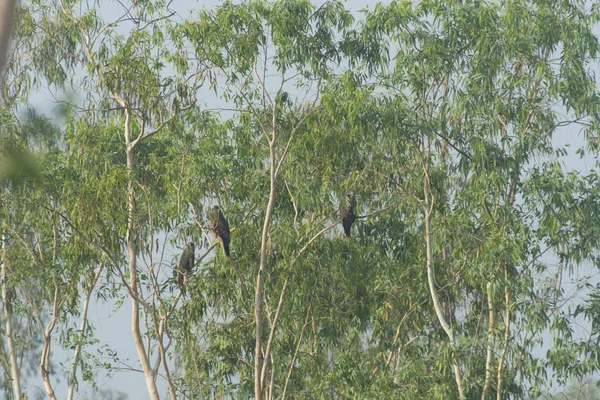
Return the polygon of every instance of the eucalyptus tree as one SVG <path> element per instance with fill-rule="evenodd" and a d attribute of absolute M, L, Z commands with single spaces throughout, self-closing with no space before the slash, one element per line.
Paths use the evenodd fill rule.
<path fill-rule="evenodd" d="M 21 224 L 9 224 L 17 241 L 3 255 L 3 267 L 24 266 L 14 278 L 2 278 L 4 314 L 11 285 L 17 285 L 19 303 L 27 304 L 39 329 L 42 374 L 48 397 L 53 398 L 49 350 L 55 323 L 68 332 L 68 318 L 81 317 L 75 334 L 71 331 L 74 353 L 68 373 L 69 397 L 74 397 L 78 362 L 89 340 L 86 312 L 91 294 L 102 277 L 98 296 L 123 296 L 131 299 L 134 342 L 150 398 L 159 399 L 157 380 L 163 377 L 171 397 L 338 398 L 523 398 L 541 392 L 551 372 L 561 384 L 598 371 L 598 334 L 594 329 L 585 338 L 575 332 L 575 324 L 598 324 L 598 292 L 590 280 L 573 288 L 585 300 L 576 303 L 567 288 L 568 270 L 598 260 L 597 174 L 569 172 L 554 158 L 567 153 L 551 141 L 563 126 L 584 126 L 589 145 L 579 154 L 597 152 L 598 103 L 591 63 L 597 59 L 598 42 L 592 31 L 599 18 L 597 8 L 578 3 L 402 1 L 364 11 L 359 22 L 340 2 L 297 1 L 223 3 L 181 22 L 165 2 L 139 1 L 118 7 L 123 13 L 108 21 L 96 4 L 61 1 L 51 6 L 36 0 L 17 9 L 23 53 L 9 59 L 8 80 L 18 76 L 23 88 L 5 86 L 5 104 L 12 105 L 35 83 L 53 90 L 76 89 L 60 133 L 50 129 L 60 143 L 45 154 L 41 186 L 2 192 L 7 200 L 3 213 L 22 213 Z M 185 245 L 191 241 L 198 252 L 179 292 L 170 278 Z M 348 216 L 347 193 L 354 193 L 352 235 L 345 237 L 340 222 Z M 229 236 L 209 222 L 214 205 L 230 228 Z M 545 357 L 538 356 L 544 334 L 553 341 Z M 226 255 L 209 231 L 230 244 Z M 552 254 L 559 260 L 555 269 L 547 260 Z M 2 357 L 5 372 L 10 369 L 9 357 Z M 215 95 L 202 102 L 208 88 Z"/>
<path fill-rule="evenodd" d="M 1 201 L 2 205 L 1 223 L 2 241 L 2 293 L 4 332 L 2 347 L 4 359 L 3 370 L 13 384 L 12 391 L 6 393 L 6 397 L 17 399 L 27 395 L 21 383 L 27 377 L 41 375 L 47 396 L 55 399 L 53 384 L 48 372 L 55 366 L 51 358 L 51 346 L 57 330 L 63 331 L 62 323 L 72 317 L 78 316 L 74 306 L 77 302 L 80 277 L 84 274 L 81 265 L 90 262 L 89 249 L 69 235 L 69 230 L 57 215 L 64 210 L 63 193 L 57 184 L 64 176 L 59 154 L 63 151 L 56 143 L 60 136 L 56 127 L 43 117 L 32 116 L 22 121 L 16 121 L 7 109 L 2 109 L 3 125 L 1 135 L 3 164 Z"/>
<path fill-rule="evenodd" d="M 188 22 L 181 27 L 182 34 L 192 45 L 198 58 L 203 60 L 209 68 L 210 82 L 218 95 L 235 107 L 232 117 L 232 138 L 237 148 L 235 163 L 254 163 L 250 171 L 238 171 L 249 176 L 238 175 L 231 178 L 231 187 L 236 187 L 237 203 L 265 216 L 252 222 L 262 225 L 258 240 L 245 238 L 257 232 L 251 231 L 242 236 L 241 242 L 258 244 L 258 249 L 247 246 L 236 248 L 236 242 L 232 243 L 233 263 L 237 262 L 242 272 L 240 283 L 243 289 L 246 285 L 244 275 L 255 278 L 253 299 L 255 334 L 254 348 L 237 349 L 242 359 L 253 353 L 254 374 L 253 385 L 255 398 L 262 398 L 266 390 L 273 392 L 273 379 L 268 386 L 269 368 L 274 356 L 272 351 L 291 273 L 298 258 L 310 244 L 334 225 L 313 231 L 315 225 L 297 240 L 301 247 L 282 248 L 278 251 L 288 253 L 281 261 L 289 264 L 287 269 L 276 274 L 271 269 L 269 260 L 280 237 L 273 238 L 272 226 L 288 223 L 277 209 L 285 204 L 287 196 L 282 179 L 286 169 L 286 159 L 305 126 L 307 120 L 317 109 L 323 83 L 337 65 L 340 55 L 337 44 L 339 36 L 352 20 L 350 14 L 337 2 L 327 3 L 318 8 L 307 1 L 283 2 L 269 4 L 262 2 L 251 2 L 239 4 L 225 3 L 214 10 L 201 12 L 197 19 Z M 227 177 L 222 176 L 214 190 L 217 197 L 222 190 L 228 197 Z M 247 372 L 237 370 L 234 374 L 239 376 L 242 394 L 247 381 Z M 246 256 L 234 257 L 241 251 L 255 253 L 257 258 Z M 273 279 L 265 290 L 265 283 L 268 276 Z M 226 197 L 226 203 L 234 200 Z M 293 98 L 304 98 L 300 102 Z"/>
<path fill-rule="evenodd" d="M 448 344 L 439 341 L 426 347 L 428 354 L 446 360 L 445 368 L 451 365 L 455 384 L 453 390 L 441 380 L 431 387 L 429 396 L 471 398 L 525 396 L 528 391 L 535 393 L 546 383 L 546 373 L 551 370 L 560 381 L 598 370 L 585 353 L 597 349 L 598 341 L 592 333 L 581 350 L 574 351 L 573 331 L 577 315 L 558 305 L 569 299 L 557 281 L 562 274 L 561 264 L 592 259 L 596 243 L 589 240 L 589 230 L 596 231 L 595 219 L 583 217 L 593 205 L 577 198 L 590 198 L 596 173 L 584 178 L 569 173 L 553 158 L 565 151 L 553 146 L 552 138 L 563 125 L 585 126 L 587 135 L 596 136 L 598 98 L 593 74 L 588 64 L 597 58 L 598 42 L 592 31 L 600 14 L 582 3 L 476 2 L 427 2 L 395 2 L 368 13 L 361 32 L 362 43 L 386 42 L 392 63 L 377 73 L 376 83 L 388 98 L 402 104 L 402 117 L 397 121 L 398 133 L 417 149 L 410 163 L 423 172 L 406 178 L 421 183 L 421 216 L 412 228 L 423 233 L 424 256 L 412 258 L 420 269 L 425 263 L 432 310 Z M 555 342 L 546 359 L 534 357 L 534 350 L 546 329 Z M 553 254 L 560 259 L 559 270 L 555 272 L 543 257 Z M 556 236 L 561 226 L 578 226 L 560 239 Z M 418 332 L 397 330 L 408 343 Z M 570 215 L 566 208 L 572 207 L 582 211 Z M 357 55 L 369 54 L 358 44 Z M 564 348 L 571 349 L 571 357 L 564 357 Z M 551 187 L 561 194 L 550 195 Z"/>
<path fill-rule="evenodd" d="M 161 265 L 153 260 L 155 249 L 153 235 L 168 224 L 169 210 L 152 208 L 170 188 L 159 176 L 164 164 L 157 163 L 167 146 L 157 139 L 179 114 L 194 107 L 194 87 L 199 77 L 195 64 L 187 76 L 171 69 L 172 76 L 166 76 L 169 53 L 165 45 L 167 19 L 175 14 L 160 2 L 135 3 L 132 7 L 122 7 L 120 15 L 111 21 L 104 21 L 96 3 L 81 6 L 75 2 L 60 2 L 53 4 L 34 2 L 27 5 L 28 16 L 41 34 L 35 38 L 34 76 L 45 80 L 50 87 L 76 89 L 83 101 L 74 106 L 66 121 L 66 163 L 72 175 L 63 183 L 70 196 L 67 212 L 59 213 L 61 220 L 82 240 L 101 254 L 98 265 L 109 264 L 111 273 L 117 276 L 132 301 L 132 334 L 151 399 L 158 398 L 156 378 L 160 364 L 164 369 L 172 396 L 175 397 L 163 344 L 169 307 L 162 300 L 158 277 Z M 140 255 L 148 268 L 140 283 Z M 144 334 L 150 340 L 155 337 L 159 343 L 145 345 Z M 156 365 L 151 365 L 150 357 L 156 353 Z M 140 317 L 140 306 L 150 319 Z M 141 326 L 142 320 L 148 323 L 144 332 Z M 74 375 L 72 367 L 69 378 L 73 384 Z M 126 248 L 126 258 L 120 252 Z M 126 259 L 127 268 L 122 267 Z"/>
<path fill-rule="evenodd" d="M 331 69 L 323 78 L 317 104 L 293 104 L 290 113 L 270 112 L 279 104 L 290 105 L 290 93 L 276 88 L 265 94 L 260 67 L 278 68 L 279 50 L 276 34 L 266 37 L 252 15 L 268 15 L 262 3 L 223 6 L 187 28 L 200 56 L 210 61 L 224 76 L 240 117 L 231 136 L 245 153 L 236 153 L 250 186 L 242 195 L 268 190 L 254 181 L 244 156 L 254 141 L 240 141 L 237 131 L 264 133 L 265 115 L 275 121 L 279 137 L 294 131 L 282 152 L 288 160 L 269 185 L 273 208 L 266 207 L 260 249 L 268 249 L 265 262 L 255 258 L 259 271 L 255 287 L 261 290 L 266 270 L 271 287 L 255 299 L 254 398 L 294 394 L 310 398 L 326 392 L 334 397 L 441 398 L 524 397 L 542 390 L 551 371 L 560 382 L 597 371 L 595 333 L 585 340 L 573 338 L 573 327 L 583 318 L 592 325 L 596 319 L 593 295 L 573 311 L 561 306 L 570 299 L 559 283 L 566 262 L 584 263 L 597 251 L 594 192 L 595 172 L 586 177 L 568 173 L 552 158 L 565 152 L 553 146 L 552 137 L 562 126 L 585 126 L 593 146 L 597 124 L 595 82 L 587 64 L 596 59 L 597 41 L 592 31 L 599 14 L 581 4 L 475 3 L 396 2 L 366 13 L 364 23 L 353 29 L 345 26 L 327 60 L 341 60 L 339 69 Z M 244 331 L 230 320 L 232 308 L 221 325 L 203 325 L 202 343 L 195 343 L 187 370 L 209 382 L 196 389 L 212 392 L 249 392 L 248 357 L 252 350 Z M 356 190 L 359 211 L 357 240 L 340 241 L 329 230 L 337 221 L 335 210 L 348 189 Z M 238 246 L 256 250 L 258 232 L 244 228 L 237 236 Z M 272 46 L 274 65 L 253 61 L 264 41 Z M 545 332 L 554 339 L 547 358 L 535 357 Z M 275 2 L 273 8 L 288 26 L 299 26 L 295 19 Z M 263 336 L 260 305 L 266 304 L 270 333 Z M 253 157 L 265 160 L 272 143 L 268 137 Z M 298 51 L 315 42 L 307 38 L 293 42 Z M 544 258 L 552 254 L 561 259 L 557 270 Z M 232 192 L 244 186 L 228 176 Z M 277 165 L 277 151 L 266 165 Z M 307 111 L 311 111 L 299 126 L 296 122 Z M 222 40 L 213 48 L 211 38 Z M 238 264 L 247 276 L 248 267 Z"/>

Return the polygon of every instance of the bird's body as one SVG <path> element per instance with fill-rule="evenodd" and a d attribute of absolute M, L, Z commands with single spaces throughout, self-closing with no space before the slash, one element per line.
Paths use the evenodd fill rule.
<path fill-rule="evenodd" d="M 209 217 L 209 226 L 211 231 L 220 243 L 223 249 L 226 256 L 229 257 L 230 255 L 230 230 L 229 225 L 222 212 L 219 206 L 215 205 L 211 211 Z"/>
<path fill-rule="evenodd" d="M 356 204 L 356 200 L 353 192 L 348 192 L 346 198 L 347 196 L 347 204 L 342 205 L 340 208 L 340 214 L 342 218 L 342 223 L 345 235 L 348 239 L 351 235 L 351 228 L 356 218 L 355 211 Z"/>
<path fill-rule="evenodd" d="M 189 242 L 183 252 L 180 258 L 178 266 L 174 271 L 174 277 L 176 277 L 181 287 L 184 284 L 187 276 L 192 270 L 194 266 L 195 262 L 195 246 L 193 242 Z"/>

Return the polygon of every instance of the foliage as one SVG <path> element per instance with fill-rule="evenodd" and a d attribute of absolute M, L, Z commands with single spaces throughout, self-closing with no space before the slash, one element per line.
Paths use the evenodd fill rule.
<path fill-rule="evenodd" d="M 135 344 L 151 398 L 157 381 L 167 385 L 171 397 L 192 398 L 224 397 L 405 399 L 424 398 L 535 398 L 548 390 L 549 378 L 561 385 L 595 374 L 600 368 L 598 285 L 589 271 L 598 268 L 598 172 L 573 171 L 564 164 L 575 155 L 556 145 L 555 135 L 579 127 L 586 142 L 576 153 L 597 158 L 599 101 L 593 72 L 599 49 L 593 30 L 599 20 L 598 8 L 577 2 L 475 1 L 394 1 L 353 15 L 337 0 L 318 5 L 302 0 L 250 1 L 203 9 L 183 21 L 162 1 L 135 1 L 111 21 L 94 4 L 71 1 L 50 5 L 38 1 L 22 2 L 14 43 L 28 43 L 14 54 L 5 79 L 12 83 L 1 116 L 3 161 L 20 151 L 32 155 L 31 174 L 2 171 L 2 234 L 8 235 L 1 259 L 12 271 L 4 286 L 18 289 L 10 317 L 32 333 L 18 350 L 29 360 L 50 341 L 81 350 L 82 371 L 67 378 L 73 388 L 79 376 L 91 383 L 99 367 L 88 349 L 102 341 L 88 324 L 74 329 L 73 320 L 88 321 L 84 306 L 93 294 L 116 304 L 129 300 L 142 342 Z M 56 125 L 45 119 L 14 117 L 34 87 L 60 91 L 66 104 Z M 232 228 L 231 257 L 225 257 L 208 230 L 207 212 L 218 203 Z M 197 264 L 180 293 L 171 273 L 187 241 L 195 241 Z M 358 216 L 349 239 L 343 237 L 338 210 L 349 189 L 356 194 Z M 10 364 L 3 346 L 0 366 L 8 383 Z M 54 319 L 65 341 L 58 341 L 47 328 Z M 47 385 L 65 371 L 52 370 Z M 6 398 L 14 396 L 5 382 Z"/>

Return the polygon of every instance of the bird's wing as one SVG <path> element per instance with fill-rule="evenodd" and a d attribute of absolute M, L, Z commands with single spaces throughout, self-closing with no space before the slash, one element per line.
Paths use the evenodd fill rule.
<path fill-rule="evenodd" d="M 219 219 L 218 230 L 218 234 L 224 241 L 229 242 L 230 240 L 230 230 L 229 225 L 227 221 L 222 213 L 220 213 Z"/>
<path fill-rule="evenodd" d="M 182 268 L 186 267 L 188 262 L 189 257 L 189 253 L 187 249 L 186 248 L 180 258 L 179 263 L 179 267 Z"/>

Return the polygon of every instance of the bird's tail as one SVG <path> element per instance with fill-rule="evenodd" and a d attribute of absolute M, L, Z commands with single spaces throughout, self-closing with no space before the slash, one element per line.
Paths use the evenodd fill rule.
<path fill-rule="evenodd" d="M 217 237 L 218 240 L 226 256 L 229 257 L 230 255 L 230 251 L 229 244 L 224 241 L 221 237 Z"/>
<path fill-rule="evenodd" d="M 185 287 L 187 283 L 187 276 L 184 272 L 177 268 L 173 270 L 174 279 L 179 287 L 181 292 L 185 295 Z"/>
<path fill-rule="evenodd" d="M 227 257 L 230 257 L 230 251 L 229 244 L 224 242 L 223 241 L 223 246 L 224 252 Z"/>

